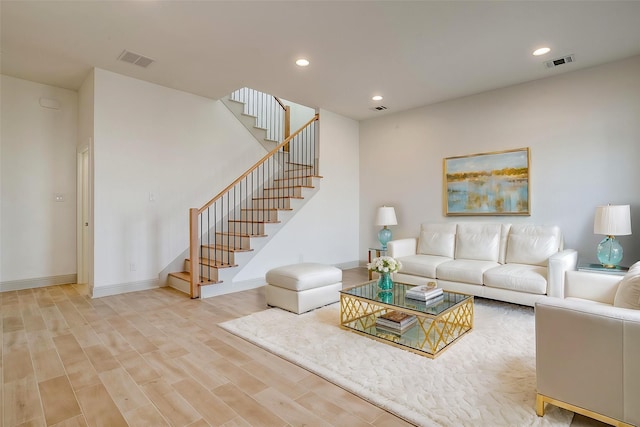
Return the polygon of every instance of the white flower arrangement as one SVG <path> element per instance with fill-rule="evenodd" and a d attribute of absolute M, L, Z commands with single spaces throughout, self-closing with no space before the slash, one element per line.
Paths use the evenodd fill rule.
<path fill-rule="evenodd" d="M 373 271 L 380 273 L 393 273 L 398 271 L 402 267 L 401 263 L 392 257 L 388 256 L 383 256 L 372 259 L 372 262 L 367 264 L 368 270 Z"/>

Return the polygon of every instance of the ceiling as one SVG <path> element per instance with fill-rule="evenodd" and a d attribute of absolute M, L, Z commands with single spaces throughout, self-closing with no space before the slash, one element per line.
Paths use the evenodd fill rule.
<path fill-rule="evenodd" d="M 1 1 L 1 42 L 0 67 L 3 74 L 77 91 L 92 66 L 217 100 L 237 88 L 249 86 L 310 107 L 318 107 L 358 120 L 365 119 L 572 71 L 640 54 L 640 1 L 349 1 L 167 1 L 147 0 L 125 1 Z M 116 60 L 125 48 L 156 60 L 146 68 Z M 576 62 L 548 69 L 543 62 L 574 53 Z M 553 51 L 542 57 L 531 56 L 534 48 L 549 46 Z M 294 60 L 303 56 L 312 63 L 306 68 L 296 67 Z M 376 93 L 385 97 L 377 103 L 370 99 Z M 373 108 L 381 104 L 389 108 L 383 112 Z"/>

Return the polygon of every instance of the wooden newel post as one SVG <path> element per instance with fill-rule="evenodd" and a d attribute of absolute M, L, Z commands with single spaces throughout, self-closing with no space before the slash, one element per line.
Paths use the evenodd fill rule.
<path fill-rule="evenodd" d="M 200 259 L 199 252 L 200 242 L 198 230 L 198 221 L 199 211 L 196 207 L 189 210 L 190 243 L 189 259 L 190 257 L 190 294 L 191 298 L 199 298 L 200 294 Z"/>

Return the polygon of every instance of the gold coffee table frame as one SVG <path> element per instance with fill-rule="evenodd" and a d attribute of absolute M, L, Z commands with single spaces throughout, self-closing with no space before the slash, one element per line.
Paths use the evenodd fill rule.
<path fill-rule="evenodd" d="M 431 358 L 437 357 L 453 343 L 473 328 L 474 298 L 470 295 L 445 291 L 442 300 L 429 305 L 410 299 L 405 299 L 406 290 L 415 285 L 394 282 L 393 290 L 387 291 L 378 290 L 377 281 L 371 281 L 364 284 L 340 291 L 340 327 L 394 346 Z M 376 328 L 376 318 L 390 311 L 397 311 L 416 316 L 417 320 L 415 325 L 400 334 Z"/>

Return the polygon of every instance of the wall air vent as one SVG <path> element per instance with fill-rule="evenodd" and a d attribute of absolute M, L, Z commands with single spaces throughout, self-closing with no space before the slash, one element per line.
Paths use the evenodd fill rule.
<path fill-rule="evenodd" d="M 144 68 L 148 67 L 154 60 L 150 58 L 146 57 L 130 51 L 124 50 L 117 59 L 121 61 L 126 62 L 140 66 Z"/>
<path fill-rule="evenodd" d="M 549 68 L 555 68 L 555 67 L 569 63 L 575 62 L 574 54 L 571 54 L 566 56 L 548 61 L 545 62 L 546 67 Z"/>
<path fill-rule="evenodd" d="M 381 111 L 387 110 L 387 107 L 385 106 L 379 105 L 381 106 L 377 106 L 373 108 L 372 109 L 372 110 Z"/>

